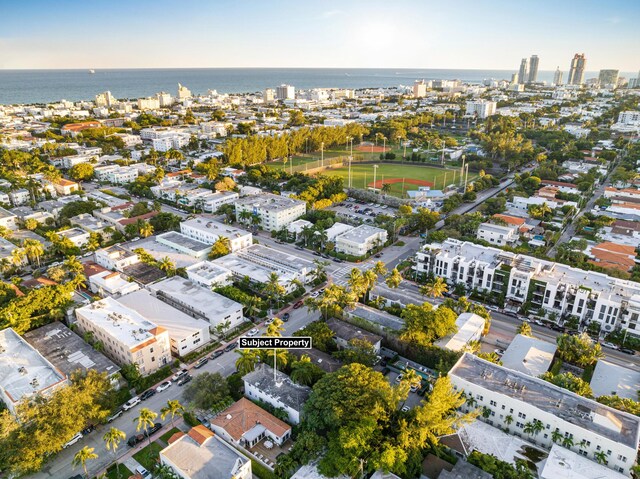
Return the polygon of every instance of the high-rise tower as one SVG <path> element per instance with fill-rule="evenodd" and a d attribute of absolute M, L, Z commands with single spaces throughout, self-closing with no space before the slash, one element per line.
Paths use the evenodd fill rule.
<path fill-rule="evenodd" d="M 529 62 L 529 71 L 528 82 L 531 83 L 535 83 L 537 80 L 538 69 L 539 59 L 537 55 L 532 55 Z"/>
<path fill-rule="evenodd" d="M 563 72 L 559 69 L 559 65 L 555 71 L 553 83 L 557 86 L 562 85 L 563 77 Z"/>
<path fill-rule="evenodd" d="M 568 80 L 567 84 L 574 85 L 582 85 L 584 82 L 584 74 L 586 66 L 586 58 L 584 54 L 578 54 L 576 53 L 573 58 L 571 62 Z"/>
<path fill-rule="evenodd" d="M 523 58 L 520 66 L 518 78 L 519 78 L 519 83 L 522 84 L 527 83 L 528 79 L 529 63 L 527 58 Z"/>

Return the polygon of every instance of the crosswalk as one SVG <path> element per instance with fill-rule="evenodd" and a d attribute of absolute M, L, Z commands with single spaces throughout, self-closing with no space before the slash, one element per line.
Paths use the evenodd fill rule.
<path fill-rule="evenodd" d="M 351 264 L 341 267 L 337 269 L 331 274 L 334 284 L 341 286 L 346 286 L 348 282 L 349 272 L 355 267 L 359 269 L 363 272 L 368 270 L 372 268 L 375 264 L 368 262 L 356 264 Z"/>

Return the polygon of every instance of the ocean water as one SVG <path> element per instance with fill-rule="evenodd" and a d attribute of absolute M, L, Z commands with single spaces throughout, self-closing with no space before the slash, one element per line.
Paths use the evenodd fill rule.
<path fill-rule="evenodd" d="M 505 70 L 394 69 L 325 69 L 273 68 L 213 68 L 209 69 L 120 69 L 96 70 L 95 74 L 90 74 L 88 70 L 0 70 L 0 104 L 25 104 L 54 102 L 63 99 L 74 101 L 83 100 L 93 100 L 96 94 L 108 90 L 117 98 L 136 98 L 149 96 L 164 90 L 175 96 L 178 83 L 182 83 L 195 94 L 204 94 L 210 89 L 223 93 L 254 92 L 287 83 L 301 89 L 322 87 L 329 88 L 349 88 L 388 87 L 411 84 L 417 79 L 459 79 L 466 82 L 479 83 L 485 78 L 510 79 L 513 71 Z M 540 71 L 538 77 L 540 81 L 552 82 L 553 71 Z M 596 72 L 587 72 L 586 78 L 597 76 Z M 629 78 L 632 74 L 620 74 Z"/>

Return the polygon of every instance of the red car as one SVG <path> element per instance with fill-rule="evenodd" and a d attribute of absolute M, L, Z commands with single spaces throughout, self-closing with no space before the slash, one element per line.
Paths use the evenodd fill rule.
<path fill-rule="evenodd" d="M 293 306 L 294 309 L 297 309 L 303 306 L 303 301 L 297 301 Z"/>

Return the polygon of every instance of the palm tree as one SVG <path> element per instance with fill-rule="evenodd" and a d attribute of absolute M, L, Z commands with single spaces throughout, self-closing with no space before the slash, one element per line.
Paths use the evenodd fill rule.
<path fill-rule="evenodd" d="M 569 436 L 567 436 L 563 438 L 562 442 L 562 446 L 568 449 L 569 448 L 574 446 L 574 442 L 572 438 Z"/>
<path fill-rule="evenodd" d="M 142 408 L 139 412 L 139 416 L 133 420 L 138 423 L 137 424 L 136 430 L 139 431 L 142 429 L 147 433 L 148 429 L 154 426 L 154 421 L 158 415 L 157 413 L 153 411 L 148 408 Z M 151 444 L 151 434 L 148 435 L 149 445 Z"/>
<path fill-rule="evenodd" d="M 517 333 L 528 337 L 533 337 L 532 330 L 532 329 L 528 322 L 524 321 L 520 324 L 520 325 L 517 330 Z"/>
<path fill-rule="evenodd" d="M 285 367 L 289 361 L 289 355 L 288 350 L 284 349 L 267 349 L 266 352 L 266 357 L 271 360 L 271 365 L 275 370 L 276 366 L 281 368 Z M 274 356 L 275 358 L 275 365 L 274 362 Z"/>
<path fill-rule="evenodd" d="M 538 434 L 543 430 L 544 430 L 544 425 L 540 420 L 536 419 L 535 418 L 532 425 L 533 429 L 533 435 L 537 435 Z"/>
<path fill-rule="evenodd" d="M 378 276 L 385 276 L 388 272 L 385 263 L 381 261 L 377 261 L 371 270 L 372 271 Z"/>
<path fill-rule="evenodd" d="M 103 440 L 105 443 L 107 450 L 111 450 L 114 455 L 114 461 L 116 461 L 116 468 L 118 477 L 120 476 L 119 471 L 119 464 L 117 461 L 117 450 L 121 441 L 122 441 L 126 438 L 126 434 L 122 431 L 112 426 L 103 436 Z"/>
<path fill-rule="evenodd" d="M 293 381 L 299 384 L 304 385 L 310 385 L 313 380 L 315 376 L 314 370 L 315 366 L 308 355 L 302 355 L 299 360 L 294 362 L 291 369 L 292 369 L 290 376 Z"/>
<path fill-rule="evenodd" d="M 561 432 L 557 429 L 556 429 L 551 433 L 552 442 L 556 443 L 562 440 L 563 436 L 564 437 Z"/>
<path fill-rule="evenodd" d="M 94 453 L 94 449 L 87 446 L 85 446 L 75 454 L 72 460 L 72 467 L 74 468 L 81 464 L 84 471 L 86 477 L 88 477 L 88 473 L 86 463 L 89 460 L 94 460 L 98 458 L 98 455 Z"/>
<path fill-rule="evenodd" d="M 140 235 L 145 238 L 150 236 L 153 235 L 154 231 L 154 227 L 149 222 L 145 221 L 139 221 L 138 226 L 138 230 Z"/>
<path fill-rule="evenodd" d="M 19 248 L 15 248 L 11 253 L 10 258 L 11 263 L 15 266 L 21 266 L 23 263 L 24 258 L 26 255 L 25 250 Z"/>
<path fill-rule="evenodd" d="M 315 259 L 314 262 L 315 268 L 311 273 L 313 277 L 313 282 L 318 280 L 323 281 L 326 279 L 326 267 L 329 263 L 325 261 Z"/>
<path fill-rule="evenodd" d="M 403 279 L 402 275 L 401 275 L 397 269 L 398 268 L 394 268 L 389 275 L 385 280 L 386 285 L 390 288 L 394 288 L 394 289 L 399 287 Z"/>
<path fill-rule="evenodd" d="M 63 264 L 64 267 L 71 276 L 79 274 L 85 270 L 81 262 L 74 256 L 68 256 Z"/>
<path fill-rule="evenodd" d="M 599 452 L 594 453 L 594 458 L 598 464 L 606 464 L 608 463 L 607 459 L 607 455 L 602 451 L 597 451 Z"/>
<path fill-rule="evenodd" d="M 175 267 L 173 263 L 170 259 L 169 257 L 163 257 L 162 259 L 158 261 L 157 265 L 160 270 L 168 274 L 173 270 L 175 269 Z"/>
<path fill-rule="evenodd" d="M 274 272 L 270 273 L 268 280 L 264 285 L 263 291 L 270 299 L 270 306 L 273 307 L 273 300 L 279 301 L 280 296 L 281 296 L 286 292 L 284 287 L 279 284 L 280 278 L 278 274 Z"/>
<path fill-rule="evenodd" d="M 87 250 L 92 251 L 93 251 L 97 250 L 100 246 L 100 235 L 97 233 L 93 232 L 91 233 L 90 233 L 88 241 L 86 245 Z"/>
<path fill-rule="evenodd" d="M 524 425 L 523 430 L 523 431 L 525 434 L 532 435 L 534 430 L 533 424 L 530 422 L 528 422 Z"/>
<path fill-rule="evenodd" d="M 347 283 L 354 294 L 359 298 L 365 290 L 365 280 L 361 270 L 357 268 L 353 268 L 349 273 Z"/>
<path fill-rule="evenodd" d="M 215 259 L 219 257 L 227 255 L 231 250 L 231 243 L 228 237 L 223 236 L 219 236 L 217 240 L 213 243 L 210 254 L 211 259 Z"/>
<path fill-rule="evenodd" d="M 242 222 L 247 222 L 247 220 L 250 220 L 252 216 L 253 216 L 251 212 L 247 210 L 244 210 L 238 213 L 238 220 L 240 220 Z"/>
<path fill-rule="evenodd" d="M 252 349 L 236 349 L 235 351 L 239 356 L 236 361 L 235 364 L 237 370 L 240 375 L 244 375 L 247 374 L 255 369 L 255 366 L 258 361 L 258 350 Z"/>
<path fill-rule="evenodd" d="M 179 479 L 179 477 L 174 471 L 171 466 L 163 464 L 157 464 L 153 471 L 153 477 L 157 479 Z"/>
<path fill-rule="evenodd" d="M 254 295 L 249 297 L 246 301 L 244 305 L 244 312 L 249 318 L 253 317 L 254 313 L 258 313 L 260 310 L 259 306 L 261 299 Z"/>
<path fill-rule="evenodd" d="M 512 416 L 511 415 L 507 415 L 504 420 L 504 421 L 508 426 L 512 424 L 514 420 Z"/>
<path fill-rule="evenodd" d="M 442 277 L 437 277 L 435 280 L 431 281 L 424 285 L 420 287 L 419 292 L 424 296 L 429 296 L 433 298 L 440 298 L 448 291 L 448 287 L 445 281 Z"/>
<path fill-rule="evenodd" d="M 172 429 L 174 426 L 174 418 L 176 415 L 182 417 L 185 410 L 184 406 L 182 406 L 178 400 L 168 400 L 166 406 L 161 409 L 161 419 L 164 420 L 167 415 L 171 414 L 171 421 Z"/>
<path fill-rule="evenodd" d="M 45 249 L 43 245 L 40 241 L 34 239 L 26 238 L 23 244 L 24 251 L 26 255 L 31 262 L 36 261 L 38 268 L 40 265 L 40 258 L 44 255 Z"/>
<path fill-rule="evenodd" d="M 273 323 L 269 324 L 265 333 L 265 336 L 272 337 L 281 337 L 284 330 L 284 324 L 282 320 L 278 318 L 274 318 Z"/>
<path fill-rule="evenodd" d="M 381 187 L 382 194 L 383 193 L 388 194 L 391 190 L 391 184 L 389 183 L 383 183 Z"/>

